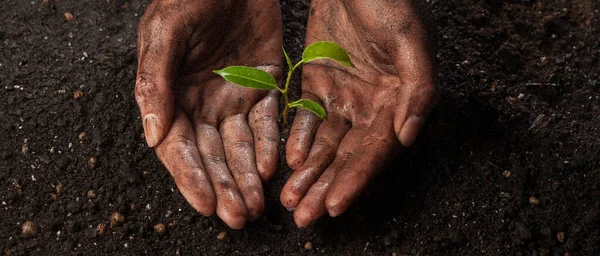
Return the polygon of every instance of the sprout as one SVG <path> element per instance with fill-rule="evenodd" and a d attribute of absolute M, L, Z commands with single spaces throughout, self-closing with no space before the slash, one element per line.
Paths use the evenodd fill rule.
<path fill-rule="evenodd" d="M 214 72 L 230 82 L 242 86 L 262 90 L 277 90 L 282 93 L 285 103 L 285 107 L 283 113 L 284 124 L 288 126 L 288 113 L 291 108 L 299 108 L 306 109 L 324 120 L 327 120 L 327 114 L 323 107 L 318 103 L 307 99 L 300 99 L 296 101 L 290 102 L 288 94 L 290 82 L 294 72 L 300 65 L 321 59 L 332 59 L 347 67 L 354 67 L 347 52 L 340 46 L 333 42 L 320 41 L 312 44 L 305 49 L 302 56 L 302 60 L 294 65 L 290 59 L 285 49 L 282 49 L 288 65 L 288 75 L 283 88 L 278 86 L 275 78 L 270 74 L 262 70 L 250 67 L 242 66 L 233 66 L 227 67 L 221 70 L 215 70 Z"/>

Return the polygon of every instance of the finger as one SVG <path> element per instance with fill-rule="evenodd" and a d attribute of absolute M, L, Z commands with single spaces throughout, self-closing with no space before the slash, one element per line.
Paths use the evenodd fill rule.
<path fill-rule="evenodd" d="M 291 129 L 288 138 L 286 145 L 286 160 L 289 167 L 294 170 L 298 168 L 303 164 L 307 157 L 313 142 L 313 138 L 317 129 L 321 119 L 309 111 L 302 109 L 297 109 Z M 304 98 L 319 102 L 318 98 L 310 93 L 305 92 L 301 97 Z"/>
<path fill-rule="evenodd" d="M 217 129 L 213 126 L 198 121 L 195 128 L 198 141 L 197 145 L 215 191 L 217 202 L 216 211 L 218 216 L 230 227 L 234 229 L 241 229 L 245 224 L 247 216 L 247 210 L 240 192 L 233 178 L 230 173 L 225 161 L 225 155 L 221 138 Z"/>
<path fill-rule="evenodd" d="M 428 38 L 424 28 L 421 25 L 409 26 L 409 33 L 398 37 L 399 42 L 396 57 L 396 65 L 399 71 L 400 81 L 402 85 L 397 101 L 399 103 L 395 111 L 394 124 L 394 129 L 398 139 L 404 146 L 408 147 L 412 145 L 416 139 L 421 128 L 430 112 L 437 102 L 439 95 L 437 83 L 437 72 L 435 68 L 435 62 L 434 47 L 428 43 L 432 38 Z"/>
<path fill-rule="evenodd" d="M 141 112 L 146 140 L 149 147 L 154 147 L 165 137 L 170 128 L 174 113 L 174 98 L 172 90 L 172 85 L 174 77 L 177 57 L 182 50 L 180 40 L 176 26 L 169 26 L 169 22 L 159 15 L 146 14 L 142 20 L 139 27 L 138 46 L 138 66 L 135 93 L 136 100 Z"/>
<path fill-rule="evenodd" d="M 262 184 L 256 165 L 253 138 L 244 115 L 238 114 L 224 119 L 220 128 L 220 133 L 223 139 L 227 164 L 232 174 L 241 193 L 248 211 L 250 220 L 255 220 L 262 215 L 264 208 L 264 198 Z"/>
<path fill-rule="evenodd" d="M 208 176 L 203 166 L 201 158 L 197 149 L 193 131 L 186 115 L 182 112 L 178 110 L 172 126 L 164 141 L 156 146 L 156 151 L 159 158 L 167 168 L 171 174 L 181 193 L 192 206 L 195 209 L 202 214 L 208 216 L 214 214 L 216 202 L 212 186 Z"/>
<path fill-rule="evenodd" d="M 346 133 L 350 128 L 350 124 L 342 117 L 331 113 L 327 122 L 323 122 L 317 130 L 313 144 L 306 162 L 289 177 L 281 192 L 280 199 L 281 203 L 288 209 L 294 209 L 310 188 L 318 179 L 323 172 L 335 158 L 336 152 L 341 141 Z"/>
<path fill-rule="evenodd" d="M 389 162 L 397 151 L 399 144 L 391 130 L 376 131 L 371 128 L 359 128 L 357 132 L 352 135 L 356 137 L 345 141 L 346 143 L 340 146 L 340 152 L 353 152 L 352 156 L 335 178 L 326 196 L 325 205 L 330 216 L 335 217 L 343 213 L 355 200 L 362 191 L 366 188 L 369 183 Z"/>
<path fill-rule="evenodd" d="M 348 158 L 348 156 L 341 155 L 337 155 L 334 161 L 324 172 L 320 177 L 317 182 L 312 185 L 305 196 L 302 199 L 298 205 L 294 213 L 294 220 L 297 226 L 301 228 L 305 227 L 313 223 L 318 219 L 326 214 L 325 199 L 327 192 L 337 173 L 344 165 Z"/>
<path fill-rule="evenodd" d="M 279 131 L 277 122 L 278 112 L 278 103 L 275 91 L 255 105 L 251 110 L 249 117 L 249 123 L 254 139 L 256 155 L 256 163 L 258 172 L 263 181 L 270 179 L 274 174 L 277 167 L 279 156 L 278 150 L 279 138 Z"/>

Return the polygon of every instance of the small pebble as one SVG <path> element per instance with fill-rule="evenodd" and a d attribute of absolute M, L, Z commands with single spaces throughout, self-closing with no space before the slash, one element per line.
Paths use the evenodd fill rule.
<path fill-rule="evenodd" d="M 144 175 L 148 175 L 150 172 L 148 170 L 144 170 L 143 173 Z"/>
<path fill-rule="evenodd" d="M 96 230 L 98 236 L 103 236 L 106 230 L 106 224 L 104 223 L 102 223 L 97 225 Z"/>
<path fill-rule="evenodd" d="M 92 168 L 94 168 L 96 163 L 97 163 L 97 159 L 95 157 L 91 157 L 89 160 L 89 166 Z"/>
<path fill-rule="evenodd" d="M 95 191 L 93 190 L 88 190 L 87 193 L 87 198 L 92 199 L 96 198 L 96 196 L 97 196 Z"/>
<path fill-rule="evenodd" d="M 562 185 L 560 181 L 554 181 L 552 185 L 552 188 L 555 190 L 559 189 L 561 185 Z"/>
<path fill-rule="evenodd" d="M 228 235 L 227 232 L 223 231 L 221 232 L 217 235 L 217 240 L 222 241 L 228 239 Z"/>
<path fill-rule="evenodd" d="M 511 176 L 511 172 L 509 170 L 505 170 L 502 174 L 503 176 L 507 178 Z"/>
<path fill-rule="evenodd" d="M 66 12 L 63 14 L 66 21 L 70 21 L 74 18 L 73 17 L 72 13 L 68 12 Z"/>
<path fill-rule="evenodd" d="M 118 212 L 114 212 L 110 217 L 110 227 L 115 227 L 120 225 L 124 223 L 125 222 L 125 218 L 122 214 Z"/>
<path fill-rule="evenodd" d="M 78 99 L 84 96 L 84 93 L 82 91 L 78 90 L 76 90 L 73 94 L 73 99 L 77 100 Z"/>
<path fill-rule="evenodd" d="M 313 249 L 313 245 L 312 242 L 308 241 L 304 244 L 304 248 L 307 250 L 311 250 Z"/>
<path fill-rule="evenodd" d="M 529 203 L 532 205 L 536 206 L 540 204 L 540 202 L 536 197 L 532 196 L 529 199 Z"/>
<path fill-rule="evenodd" d="M 166 228 L 167 229 L 165 224 L 159 223 L 161 224 L 158 224 L 154 225 L 154 229 L 157 234 L 162 235 L 166 232 Z"/>
<path fill-rule="evenodd" d="M 57 195 L 53 193 L 50 193 L 51 197 L 53 200 L 57 200 Z"/>
<path fill-rule="evenodd" d="M 558 232 L 556 236 L 557 236 L 557 238 L 560 243 L 564 243 L 565 239 L 565 233 L 563 232 Z"/>
<path fill-rule="evenodd" d="M 514 104 L 518 102 L 518 98 L 514 97 L 508 97 L 507 100 L 509 103 Z"/>
<path fill-rule="evenodd" d="M 84 137 L 85 139 L 86 133 L 85 132 L 81 132 L 78 136 L 78 139 L 81 141 L 83 141 Z"/>
<path fill-rule="evenodd" d="M 56 191 L 58 195 L 62 190 L 63 188 L 62 184 L 59 183 L 56 187 Z"/>
<path fill-rule="evenodd" d="M 36 224 L 30 221 L 26 221 L 22 226 L 22 235 L 25 237 L 31 237 L 37 234 L 38 232 L 38 228 Z"/>

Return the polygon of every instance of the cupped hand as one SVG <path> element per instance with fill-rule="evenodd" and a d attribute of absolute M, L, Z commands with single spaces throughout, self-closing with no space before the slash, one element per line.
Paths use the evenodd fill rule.
<path fill-rule="evenodd" d="M 170 172 L 183 196 L 199 212 L 204 215 L 216 214 L 231 228 L 242 228 L 247 220 L 256 220 L 264 211 L 264 198 L 261 180 L 266 180 L 274 174 L 278 160 L 277 146 L 279 138 L 277 122 L 278 101 L 275 93 L 248 89 L 228 83 L 211 71 L 234 65 L 252 66 L 265 70 L 280 79 L 282 73 L 281 66 L 282 24 L 278 0 L 227 1 L 215 0 L 165 0 L 151 2 L 139 25 L 138 46 L 138 68 L 135 95 L 141 113 L 147 144 L 156 150 L 158 156 Z"/>
<path fill-rule="evenodd" d="M 331 61 L 314 62 L 303 67 L 302 96 L 322 103 L 328 113 L 328 121 L 323 121 L 306 111 L 299 110 L 294 120 L 287 143 L 287 163 L 294 171 L 282 190 L 280 200 L 287 209 L 295 209 L 294 220 L 298 226 L 303 227 L 312 223 L 325 214 L 335 217 L 343 213 L 372 180 L 401 149 L 412 145 L 428 114 L 435 104 L 438 96 L 434 59 L 434 43 L 426 26 L 423 5 L 417 1 L 396 1 L 374 0 L 357 1 L 331 0 L 313 0 L 307 30 L 307 44 L 324 40 L 336 42 L 347 50 L 356 68 L 347 68 Z"/>

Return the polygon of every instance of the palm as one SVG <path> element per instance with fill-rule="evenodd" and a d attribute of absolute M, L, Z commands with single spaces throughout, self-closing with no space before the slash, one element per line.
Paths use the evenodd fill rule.
<path fill-rule="evenodd" d="M 183 3 L 168 1 L 155 1 L 149 7 L 140 25 L 138 81 L 136 87 L 136 97 L 142 113 L 146 135 L 150 146 L 155 146 L 158 156 L 171 173 L 181 192 L 191 205 L 202 214 L 209 215 L 215 212 L 232 228 L 241 228 L 247 220 L 257 219 L 264 209 L 263 191 L 261 181 L 270 178 L 275 171 L 278 159 L 277 146 L 279 133 L 276 122 L 277 110 L 277 99 L 274 93 L 243 88 L 228 83 L 212 71 L 228 66 L 235 65 L 253 66 L 269 72 L 276 77 L 281 77 L 281 61 L 282 27 L 279 6 L 277 0 L 247 1 L 198 1 L 188 0 Z"/>
<path fill-rule="evenodd" d="M 401 143 L 409 147 L 420 127 L 420 123 L 408 125 L 411 116 L 423 119 L 436 100 L 432 51 L 422 24 L 411 1 L 391 1 L 371 0 L 362 1 L 312 0 L 312 11 L 307 30 L 307 44 L 322 40 L 335 41 L 347 50 L 356 68 L 346 69 L 329 60 L 303 67 L 303 96 L 323 103 L 329 115 L 329 122 L 322 122 L 302 110 L 296 115 L 287 146 L 287 159 L 289 166 L 296 170 L 288 180 L 281 193 L 281 202 L 288 208 L 296 208 L 294 219 L 299 226 L 306 226 L 325 214 L 336 216 L 345 211 L 371 180 L 401 148 Z"/>

